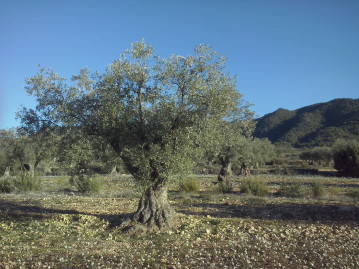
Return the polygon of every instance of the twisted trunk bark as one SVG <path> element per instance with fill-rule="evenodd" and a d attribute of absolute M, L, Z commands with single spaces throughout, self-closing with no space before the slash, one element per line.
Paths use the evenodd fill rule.
<path fill-rule="evenodd" d="M 218 176 L 218 182 L 224 187 L 223 191 L 227 191 L 225 192 L 232 190 L 233 186 L 233 179 L 232 166 L 230 162 L 222 161 L 221 162 L 222 166 Z"/>
<path fill-rule="evenodd" d="M 250 170 L 247 166 L 246 164 L 242 163 L 241 165 L 240 174 L 244 176 L 246 176 L 250 175 Z"/>
<path fill-rule="evenodd" d="M 145 232 L 149 230 L 160 230 L 170 226 L 175 216 L 175 212 L 170 205 L 168 198 L 166 179 L 161 177 L 154 161 L 149 159 L 149 162 L 152 172 L 150 176 L 153 183 L 153 185 L 147 188 L 140 200 L 136 212 L 130 217 L 122 221 L 120 228 L 125 231 L 134 232 Z M 118 153 L 127 169 L 128 172 L 134 176 L 138 173 L 139 169 L 138 167 L 134 165 L 130 158 L 126 157 L 122 152 L 118 144 L 114 143 L 112 145 L 116 152 Z"/>
<path fill-rule="evenodd" d="M 220 182 L 224 182 L 231 181 L 231 180 L 233 176 L 232 170 L 231 163 L 222 162 L 222 166 L 218 176 L 218 181 Z"/>
<path fill-rule="evenodd" d="M 167 188 L 164 183 L 160 183 L 153 186 L 147 189 L 141 198 L 137 210 L 133 216 L 132 220 L 146 225 L 147 226 L 156 226 L 160 229 L 164 228 L 169 226 L 174 216 L 174 211 L 171 207 L 169 201 L 168 202 Z"/>
<path fill-rule="evenodd" d="M 161 182 L 155 184 L 147 189 L 140 199 L 136 212 L 128 219 L 123 222 L 121 226 L 123 230 L 128 231 L 136 231 L 159 230 L 166 228 L 170 226 L 175 216 L 175 212 L 170 205 L 168 199 L 167 188 L 165 182 Z"/>

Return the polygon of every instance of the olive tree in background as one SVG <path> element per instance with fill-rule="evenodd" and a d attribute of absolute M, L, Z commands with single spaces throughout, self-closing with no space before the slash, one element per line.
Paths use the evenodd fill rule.
<path fill-rule="evenodd" d="M 16 130 L 12 129 L 8 130 L 0 130 L 0 178 L 6 171 L 7 175 L 10 171 L 10 169 L 13 170 L 13 166 L 16 161 L 13 155 L 12 150 L 16 136 Z"/>
<path fill-rule="evenodd" d="M 37 169 L 40 163 L 52 159 L 56 156 L 57 149 L 57 145 L 59 138 L 55 133 L 47 129 L 39 130 L 35 133 L 25 133 L 24 130 L 18 129 L 19 130 L 12 129 L 10 130 L 2 130 L 0 133 L 0 148 L 2 153 L 1 155 L 5 162 L 2 162 L 14 172 L 18 167 L 23 171 L 33 174 L 37 172 Z"/>
<path fill-rule="evenodd" d="M 244 106 L 240 114 L 236 115 L 236 119 L 233 121 L 222 121 L 218 129 L 218 134 L 216 135 L 215 144 L 210 150 L 210 156 L 216 160 L 218 160 L 221 167 L 218 176 L 218 182 L 225 184 L 226 187 L 230 189 L 232 185 L 232 176 L 233 178 L 232 165 L 238 164 L 239 160 L 246 154 L 247 146 L 251 138 L 254 127 L 254 122 L 252 118 L 253 113 L 249 111 L 248 106 Z"/>
<path fill-rule="evenodd" d="M 258 169 L 260 165 L 264 164 L 268 162 L 273 161 L 276 156 L 276 151 L 275 147 L 269 140 L 265 139 L 260 139 L 254 138 L 256 139 L 247 139 L 243 145 L 240 153 L 238 157 L 238 164 L 240 167 L 240 173 L 245 176 L 249 175 L 251 173 L 251 169 Z"/>
<path fill-rule="evenodd" d="M 333 159 L 333 155 L 332 148 L 328 147 L 317 147 L 315 148 L 309 149 L 302 152 L 299 156 L 301 160 L 308 161 L 312 164 L 315 162 L 319 164 L 320 165 L 324 165 L 322 164 L 328 165 Z"/>
<path fill-rule="evenodd" d="M 340 176 L 346 176 L 359 177 L 359 142 L 354 140 L 350 141 L 338 140 L 333 146 L 333 150 L 334 168 L 338 170 Z"/>
<path fill-rule="evenodd" d="M 191 169 L 194 160 L 212 144 L 218 123 L 237 114 L 241 107 L 241 94 L 235 89 L 235 80 L 224 72 L 225 59 L 219 56 L 207 46 L 200 46 L 194 49 L 194 55 L 186 56 L 172 56 L 166 59 L 154 56 L 154 48 L 143 41 L 135 43 L 116 60 L 109 65 L 104 73 L 91 75 L 85 68 L 69 82 L 49 69 L 43 68 L 34 76 L 27 79 L 27 92 L 37 98 L 37 109 L 22 109 L 23 126 L 30 125 L 40 121 L 45 122 L 49 125 L 80 129 L 87 135 L 100 137 L 108 143 L 122 160 L 127 170 L 145 189 L 137 210 L 128 221 L 123 222 L 128 228 L 145 227 L 160 229 L 169 225 L 175 215 L 168 201 L 167 194 L 168 184 L 173 180 L 177 180 Z"/>

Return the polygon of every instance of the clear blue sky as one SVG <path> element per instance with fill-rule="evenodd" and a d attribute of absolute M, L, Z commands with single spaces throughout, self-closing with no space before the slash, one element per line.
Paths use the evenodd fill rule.
<path fill-rule="evenodd" d="M 238 76 L 238 90 L 243 93 L 246 100 L 254 105 L 253 110 L 260 116 L 280 108 L 295 109 L 306 105 L 329 101 L 336 98 L 359 98 L 359 0 L 172 0 L 21 0 L 0 0 L 0 129 L 16 126 L 15 113 L 21 106 L 33 107 L 36 102 L 24 92 L 24 79 L 37 73 L 37 64 L 52 68 L 62 76 L 69 78 L 84 66 L 94 71 L 103 71 L 107 65 L 117 58 L 122 51 L 130 47 L 130 43 L 144 39 L 155 47 L 157 54 L 166 57 L 172 54 L 186 55 L 191 54 L 194 47 L 199 44 L 207 44 L 228 58 L 227 70 L 230 74 Z"/>

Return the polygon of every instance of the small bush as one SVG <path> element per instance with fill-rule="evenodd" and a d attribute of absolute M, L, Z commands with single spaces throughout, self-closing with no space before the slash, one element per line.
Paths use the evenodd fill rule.
<path fill-rule="evenodd" d="M 285 196 L 283 197 L 297 198 L 304 197 L 305 195 L 303 187 L 298 183 L 293 183 L 295 184 L 287 185 L 283 185 L 281 186 L 279 191 L 280 195 Z"/>
<path fill-rule="evenodd" d="M 74 186 L 77 190 L 78 192 L 83 193 L 98 193 L 100 190 L 101 184 L 100 186 L 100 181 L 95 177 L 93 177 L 89 175 L 85 175 L 81 174 L 82 175 L 76 175 L 71 177 L 70 180 L 70 184 Z"/>
<path fill-rule="evenodd" d="M 14 180 L 10 177 L 4 177 L 0 178 L 0 193 L 10 193 L 14 191 L 15 189 Z"/>
<path fill-rule="evenodd" d="M 199 185 L 196 178 L 192 177 L 193 178 L 188 178 L 184 181 L 180 183 L 180 190 L 186 192 L 198 192 L 199 190 Z"/>
<path fill-rule="evenodd" d="M 268 188 L 267 184 L 260 180 L 256 179 L 246 179 L 240 183 L 240 189 L 242 193 L 252 194 L 256 196 L 265 196 L 268 192 Z"/>
<path fill-rule="evenodd" d="M 24 172 L 16 176 L 14 180 L 15 189 L 18 191 L 30 191 L 39 190 L 41 185 L 41 182 L 39 177 L 31 174 L 29 173 Z"/>
<path fill-rule="evenodd" d="M 30 191 L 39 190 L 41 185 L 41 181 L 40 181 L 39 177 L 32 175 L 28 173 L 22 173 L 14 177 L 4 177 L 0 178 L 0 193 L 10 193 L 16 191 L 22 192 L 23 191 Z"/>
<path fill-rule="evenodd" d="M 312 184 L 312 188 L 313 196 L 317 198 L 322 197 L 324 194 L 325 193 L 324 186 L 322 183 L 323 182 L 318 181 L 314 181 L 313 186 Z"/>

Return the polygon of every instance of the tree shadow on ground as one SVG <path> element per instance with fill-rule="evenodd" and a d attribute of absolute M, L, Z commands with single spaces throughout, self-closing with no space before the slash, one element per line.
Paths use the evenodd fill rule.
<path fill-rule="evenodd" d="M 299 183 L 295 182 L 282 182 L 270 181 L 266 183 L 269 186 L 290 186 L 294 185 L 299 184 L 303 186 L 313 187 L 314 183 L 312 182 L 303 182 Z M 351 183 L 341 183 L 343 184 L 337 183 L 322 183 L 323 186 L 328 187 L 332 187 L 351 188 L 359 188 L 359 184 Z"/>
<path fill-rule="evenodd" d="M 350 221 L 359 222 L 359 207 L 353 206 L 320 205 L 310 205 L 286 204 L 274 205 L 270 204 L 252 205 L 230 205 L 206 203 L 192 205 L 192 208 L 178 210 L 184 214 L 210 216 L 214 217 L 237 218 L 275 220 L 287 220 L 310 221 L 332 221 L 337 222 Z M 195 210 L 201 207 L 201 210 Z"/>
<path fill-rule="evenodd" d="M 97 217 L 104 220 L 108 221 L 111 227 L 115 227 L 119 225 L 123 220 L 130 216 L 130 214 L 94 214 L 85 212 L 81 212 L 76 210 L 56 209 L 43 207 L 39 202 L 31 201 L 21 201 L 23 202 L 4 200 L 6 199 L 0 199 L 0 220 L 9 220 L 13 221 L 24 222 L 28 221 L 35 220 L 49 219 L 59 214 L 84 215 L 88 215 Z"/>

